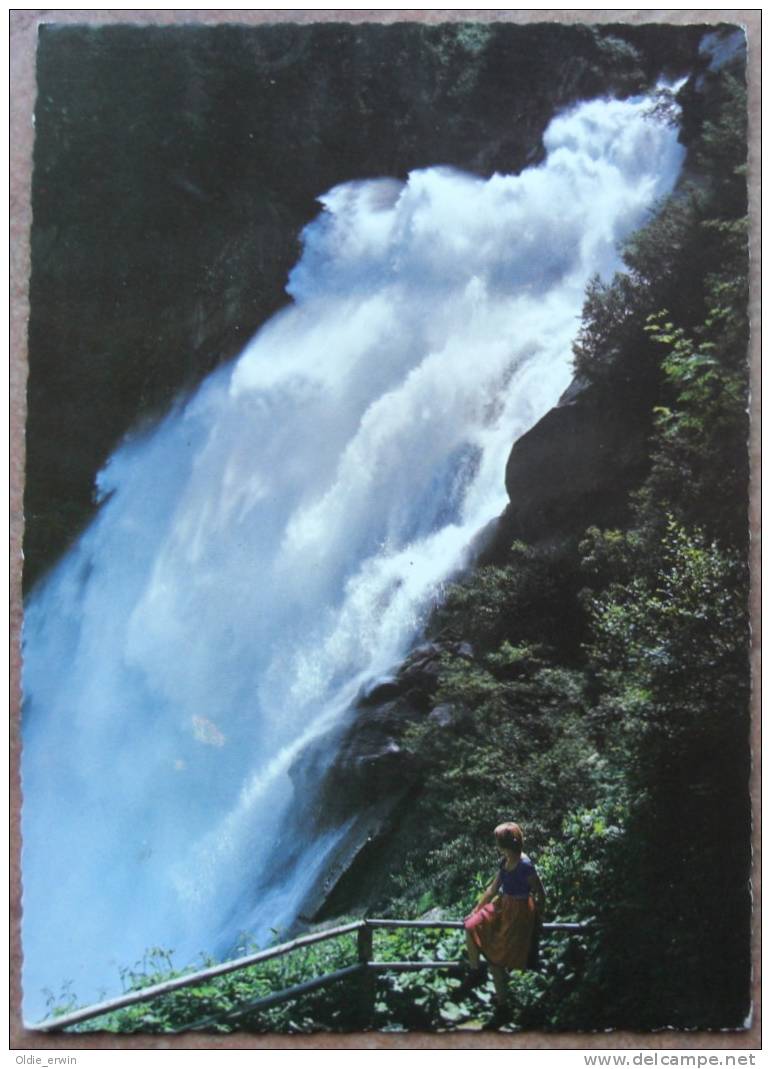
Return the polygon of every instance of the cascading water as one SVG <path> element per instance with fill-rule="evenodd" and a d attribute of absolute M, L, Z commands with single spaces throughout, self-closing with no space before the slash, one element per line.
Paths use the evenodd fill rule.
<path fill-rule="evenodd" d="M 324 211 L 304 232 L 304 252 L 288 283 L 293 304 L 266 324 L 235 363 L 218 371 L 151 432 L 129 438 L 98 477 L 101 511 L 75 547 L 28 601 L 24 629 L 23 819 L 24 1005 L 28 1021 L 44 1012 L 43 990 L 71 980 L 81 1001 L 116 990 L 119 966 L 133 965 L 152 944 L 173 948 L 180 965 L 249 929 L 257 935 L 290 922 L 317 870 L 283 868 L 282 814 L 293 800 L 287 769 L 305 744 L 336 721 L 365 682 L 403 657 L 446 578 L 462 567 L 469 540 L 505 506 L 503 475 L 510 445 L 554 403 L 571 377 L 571 348 L 588 278 L 618 270 L 617 244 L 674 185 L 683 155 L 673 128 L 646 117 L 646 100 L 588 102 L 553 120 L 545 136 L 547 160 L 519 175 L 481 179 L 440 167 L 412 173 L 406 183 L 380 179 L 342 185 L 321 198 Z M 265 872 L 274 873 L 273 890 L 261 898 L 251 891 Z M 342 829 L 314 847 L 319 866 Z"/>

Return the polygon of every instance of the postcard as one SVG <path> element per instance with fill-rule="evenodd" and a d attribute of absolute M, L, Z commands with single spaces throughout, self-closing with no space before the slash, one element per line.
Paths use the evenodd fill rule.
<path fill-rule="evenodd" d="M 503 1036 L 673 1029 L 744 1035 L 752 1024 L 749 292 L 747 25 L 740 19 L 550 17 L 407 13 L 201 16 L 50 12 L 36 19 L 19 734 L 21 1015 L 28 1034 L 253 1036 L 438 1034 Z"/>

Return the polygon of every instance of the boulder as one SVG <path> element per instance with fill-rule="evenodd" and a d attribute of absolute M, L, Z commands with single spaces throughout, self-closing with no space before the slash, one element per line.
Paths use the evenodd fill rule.
<path fill-rule="evenodd" d="M 591 524 L 608 524 L 630 490 L 643 479 L 649 463 L 647 444 L 651 423 L 650 406 L 628 403 L 622 398 L 611 399 L 595 388 L 578 385 L 567 392 L 559 403 L 513 445 L 506 468 L 506 487 L 511 503 L 500 521 L 497 536 L 536 542 L 574 534 Z"/>
<path fill-rule="evenodd" d="M 429 720 L 441 728 L 448 728 L 454 725 L 457 719 L 456 711 L 452 705 L 446 704 L 441 704 L 433 709 L 429 716 Z"/>

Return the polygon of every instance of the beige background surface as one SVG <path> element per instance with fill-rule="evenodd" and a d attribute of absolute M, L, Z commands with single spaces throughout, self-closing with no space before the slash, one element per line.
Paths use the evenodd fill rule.
<path fill-rule="evenodd" d="M 10 200 L 10 359 L 11 641 L 10 726 L 11 748 L 11 819 L 10 1050 L 201 1049 L 390 1050 L 417 1049 L 690 1049 L 702 1047 L 726 1051 L 760 1049 L 760 616 L 760 114 L 761 13 L 759 9 L 686 10 L 682 9 L 630 10 L 625 9 L 517 11 L 479 9 L 414 11 L 406 8 L 381 11 L 334 9 L 321 11 L 299 10 L 10 10 L 11 138 Z M 665 1032 L 653 1034 L 609 1033 L 572 1035 L 469 1033 L 442 1035 L 368 1033 L 344 1036 L 322 1033 L 312 1036 L 180 1036 L 48 1035 L 25 1030 L 19 1014 L 21 950 L 19 932 L 21 911 L 19 810 L 21 799 L 18 774 L 19 748 L 21 585 L 28 295 L 31 163 L 34 132 L 36 27 L 45 22 L 92 24 L 127 23 L 141 25 L 344 21 L 361 22 L 427 21 L 432 23 L 466 20 L 528 22 L 738 23 L 746 27 L 749 44 L 749 62 L 752 361 L 752 507 L 751 511 L 753 590 L 753 766 L 755 923 L 753 941 L 755 1015 L 750 1029 L 740 1033 Z"/>

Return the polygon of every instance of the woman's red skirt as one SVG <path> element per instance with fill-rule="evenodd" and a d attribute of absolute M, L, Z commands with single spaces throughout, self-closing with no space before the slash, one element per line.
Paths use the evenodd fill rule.
<path fill-rule="evenodd" d="M 464 925 L 478 947 L 490 963 L 504 968 L 522 970 L 526 968 L 534 930 L 536 913 L 534 900 L 532 896 L 525 900 L 501 893 L 491 902 L 477 909 L 464 921 Z"/>

